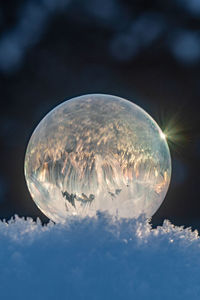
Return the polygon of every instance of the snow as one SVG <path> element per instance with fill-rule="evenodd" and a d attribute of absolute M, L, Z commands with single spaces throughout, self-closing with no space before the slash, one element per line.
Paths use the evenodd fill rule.
<path fill-rule="evenodd" d="M 99 299 L 103 300 L 122 299 L 182 299 L 200 299 L 200 240 L 197 231 L 192 232 L 191 230 L 173 226 L 169 221 L 165 221 L 163 226 L 153 229 L 147 220 L 142 216 L 137 219 L 129 220 L 120 220 L 112 219 L 109 215 L 98 213 L 97 218 L 90 218 L 80 219 L 73 217 L 64 224 L 54 224 L 50 222 L 47 226 L 42 226 L 39 220 L 35 222 L 31 219 L 25 220 L 17 216 L 8 223 L 0 221 L 0 299 L 79 299 L 94 300 Z"/>

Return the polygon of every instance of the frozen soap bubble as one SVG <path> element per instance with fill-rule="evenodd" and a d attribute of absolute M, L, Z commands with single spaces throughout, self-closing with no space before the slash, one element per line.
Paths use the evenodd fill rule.
<path fill-rule="evenodd" d="M 32 197 L 38 207 L 47 217 L 56 222 L 64 222 L 69 215 L 87 216 L 95 216 L 97 211 L 106 211 L 112 215 L 128 218 L 138 217 L 142 213 L 149 217 L 153 215 L 162 203 L 168 189 L 171 175 L 171 162 L 169 150 L 164 134 L 153 119 L 140 107 L 126 100 L 115 96 L 99 94 L 93 94 L 77 97 L 62 103 L 46 115 L 36 128 L 32 135 L 27 148 L 25 160 L 25 175 L 28 187 Z"/>

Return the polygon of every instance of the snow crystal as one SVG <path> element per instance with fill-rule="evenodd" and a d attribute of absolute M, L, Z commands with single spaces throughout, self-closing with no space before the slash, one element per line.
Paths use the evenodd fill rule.
<path fill-rule="evenodd" d="M 143 216 L 133 220 L 116 220 L 107 215 L 99 213 L 97 218 L 86 218 L 81 220 L 74 217 L 63 224 L 54 224 L 50 222 L 47 226 L 43 226 L 39 220 L 35 222 L 31 219 L 24 219 L 17 217 L 8 222 L 0 222 L 0 295 L 2 299 L 90 299 L 94 300 L 129 299 L 200 299 L 200 242 L 197 230 L 193 232 L 191 230 L 173 226 L 169 221 L 165 221 L 162 227 L 152 229 L 150 224 Z"/>

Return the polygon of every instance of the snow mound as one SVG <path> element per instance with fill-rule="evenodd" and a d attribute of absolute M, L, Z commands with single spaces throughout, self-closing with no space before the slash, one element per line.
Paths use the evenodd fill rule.
<path fill-rule="evenodd" d="M 191 230 L 173 226 L 169 221 L 165 221 L 162 227 L 153 230 L 148 221 L 143 216 L 133 220 L 113 220 L 110 216 L 98 213 L 97 218 L 88 218 L 82 219 L 72 218 L 64 224 L 56 224 L 50 223 L 46 226 L 42 226 L 40 221 L 35 222 L 31 219 L 26 220 L 16 217 L 7 223 L 0 221 L 0 293 L 1 299 L 78 299 L 91 300 L 134 299 L 182 299 L 200 299 L 200 240 L 197 231 L 192 232 Z"/>

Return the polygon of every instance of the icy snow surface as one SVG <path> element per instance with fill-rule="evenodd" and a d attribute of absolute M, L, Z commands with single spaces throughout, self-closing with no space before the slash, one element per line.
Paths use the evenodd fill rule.
<path fill-rule="evenodd" d="M 148 221 L 141 217 L 136 220 L 112 220 L 109 216 L 99 213 L 97 218 L 87 218 L 82 220 L 75 218 L 71 219 L 64 224 L 56 224 L 50 223 L 46 226 L 42 226 L 39 221 L 35 223 L 31 219 L 25 220 L 17 217 L 8 223 L 0 222 L 0 299 L 82 299 L 86 300 L 105 299 L 160 299 L 182 299 L 200 299 L 200 242 L 197 231 L 191 232 L 191 230 L 180 227 L 175 227 L 166 220 L 162 226 L 152 230 Z"/>

